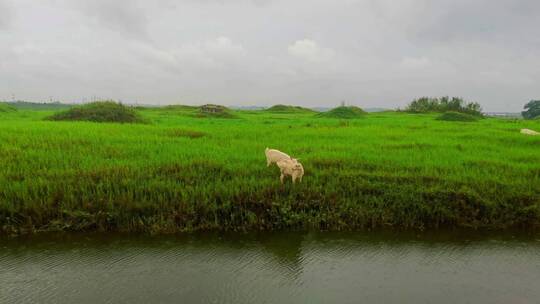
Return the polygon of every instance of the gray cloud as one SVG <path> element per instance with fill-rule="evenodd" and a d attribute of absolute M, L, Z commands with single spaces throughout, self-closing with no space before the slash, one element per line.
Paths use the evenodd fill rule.
<path fill-rule="evenodd" d="M 116 0 L 112 1 L 106 0 L 83 0 L 81 1 L 74 1 L 73 4 L 86 16 L 92 19 L 96 25 L 102 26 L 112 31 L 125 35 L 130 38 L 146 39 L 148 34 L 147 30 L 148 20 L 142 1 L 134 0 Z"/>
<path fill-rule="evenodd" d="M 10 25 L 12 21 L 13 17 L 13 11 L 11 7 L 8 2 L 4 0 L 0 0 L 0 30 L 7 30 Z"/>
<path fill-rule="evenodd" d="M 482 103 L 488 111 L 517 111 L 531 98 L 540 98 L 540 41 L 535 24 L 540 17 L 540 5 L 537 1 L 475 0 L 430 1 L 426 0 L 297 0 L 223 0 L 143 1 L 139 0 L 99 1 L 82 0 L 12 1 L 0 0 L 0 20 L 11 20 L 8 26 L 0 24 L 0 99 L 16 94 L 21 99 L 48 100 L 49 96 L 66 101 L 78 101 L 95 96 L 145 103 L 196 103 L 211 102 L 232 105 L 287 103 L 311 106 L 334 106 L 342 100 L 365 107 L 398 107 L 419 96 L 457 95 Z"/>
<path fill-rule="evenodd" d="M 426 39 L 428 43 L 432 41 L 439 42 L 480 40 L 495 43 L 504 43 L 510 40 L 525 38 L 520 33 L 528 33 L 527 28 L 534 27 L 539 15 L 540 5 L 538 1 L 497 1 L 479 0 L 473 1 L 457 0 L 443 4 L 431 1 L 426 6 L 422 15 L 418 17 L 424 20 L 415 24 L 417 30 L 416 34 L 420 40 Z"/>

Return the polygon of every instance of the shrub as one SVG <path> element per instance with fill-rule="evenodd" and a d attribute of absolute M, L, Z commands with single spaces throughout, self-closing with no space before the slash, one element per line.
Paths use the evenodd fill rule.
<path fill-rule="evenodd" d="M 522 116 L 526 119 L 531 119 L 540 118 L 540 100 L 532 100 L 524 106 L 525 111 L 522 112 Z"/>
<path fill-rule="evenodd" d="M 426 97 L 422 97 L 411 102 L 404 111 L 415 113 L 442 112 L 452 111 L 457 112 L 466 113 L 472 115 L 478 116 L 482 116 L 482 109 L 479 103 L 471 102 L 465 102 L 462 98 L 454 97 L 451 98 L 447 97 L 436 98 Z"/>
<path fill-rule="evenodd" d="M 360 108 L 359 107 L 351 106 L 340 106 L 329 111 L 321 113 L 317 115 L 318 117 L 329 118 L 349 119 L 360 118 L 364 117 L 367 113 Z"/>
<path fill-rule="evenodd" d="M 47 118 L 48 120 L 69 121 L 82 121 L 105 122 L 134 123 L 142 123 L 146 121 L 134 110 L 119 103 L 112 101 L 100 101 L 90 103 L 80 106 L 74 107 L 65 111 L 57 113 Z"/>
<path fill-rule="evenodd" d="M 449 111 L 444 113 L 438 117 L 437 116 L 437 120 L 449 121 L 453 121 L 470 122 L 476 121 L 479 119 L 478 116 L 475 116 L 470 114 L 458 112 Z"/>

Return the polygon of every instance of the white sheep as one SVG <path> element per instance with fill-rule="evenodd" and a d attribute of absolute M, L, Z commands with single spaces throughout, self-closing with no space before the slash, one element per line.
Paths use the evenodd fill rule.
<path fill-rule="evenodd" d="M 286 176 L 291 176 L 293 184 L 295 183 L 297 179 L 301 182 L 304 174 L 304 170 L 302 165 L 297 160 L 293 159 L 282 159 L 276 162 L 276 163 L 279 168 L 281 173 L 280 178 L 282 185 Z"/>
<path fill-rule="evenodd" d="M 522 134 L 529 135 L 534 135 L 532 136 L 540 135 L 540 133 L 536 131 L 528 129 L 521 129 L 520 133 Z"/>
<path fill-rule="evenodd" d="M 286 154 L 280 151 L 279 150 L 266 148 L 265 153 L 267 161 L 267 167 L 269 167 L 272 163 L 276 163 L 281 160 L 284 159 L 294 160 L 293 158 Z"/>

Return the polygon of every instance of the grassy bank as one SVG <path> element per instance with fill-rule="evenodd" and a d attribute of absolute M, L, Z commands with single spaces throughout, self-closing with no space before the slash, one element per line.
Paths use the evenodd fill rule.
<path fill-rule="evenodd" d="M 5 233 L 42 230 L 109 230 L 166 232 L 203 230 L 296 229 L 357 229 L 387 226 L 409 228 L 464 227 L 506 228 L 513 227 L 540 227 L 540 138 L 518 134 L 520 128 L 540 129 L 540 121 L 504 120 L 489 118 L 470 123 L 437 120 L 437 114 L 379 113 L 364 115 L 363 119 L 345 120 L 318 117 L 316 113 L 274 113 L 266 111 L 233 111 L 234 118 L 197 117 L 198 108 L 174 107 L 161 109 L 142 109 L 136 110 L 149 124 L 139 124 L 45 121 L 54 112 L 22 110 L 0 113 L 0 229 Z M 264 147 L 277 148 L 301 159 L 306 172 L 303 184 L 280 186 L 278 168 L 266 168 Z"/>

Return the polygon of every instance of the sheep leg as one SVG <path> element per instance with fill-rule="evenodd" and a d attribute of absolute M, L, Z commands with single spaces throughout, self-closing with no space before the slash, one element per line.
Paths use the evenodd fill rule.
<path fill-rule="evenodd" d="M 284 182 L 284 176 L 285 178 L 284 174 L 281 174 L 280 177 L 281 184 L 285 183 Z"/>

